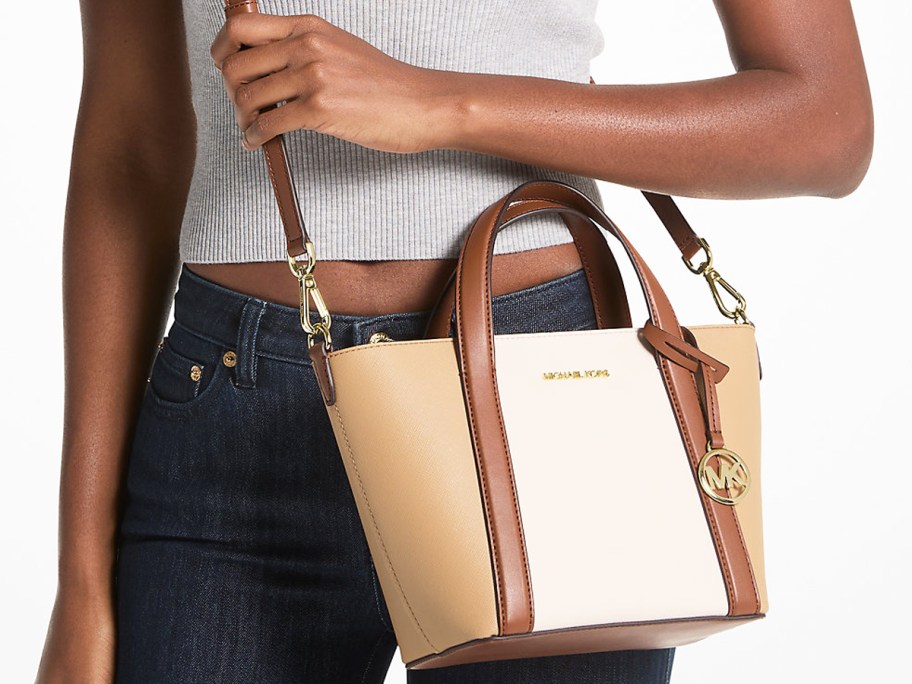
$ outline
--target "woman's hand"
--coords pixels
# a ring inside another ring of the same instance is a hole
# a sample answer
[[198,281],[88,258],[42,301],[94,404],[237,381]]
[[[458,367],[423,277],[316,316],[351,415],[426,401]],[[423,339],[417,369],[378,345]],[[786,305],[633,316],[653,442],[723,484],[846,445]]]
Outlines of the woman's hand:
[[[235,106],[235,117],[244,134],[242,144],[251,151],[278,134],[298,129],[310,129],[378,150],[404,153],[428,150],[444,145],[457,119],[457,108],[452,102],[450,82],[455,72],[422,68],[396,60],[360,38],[313,14],[286,16],[251,13],[229,17],[212,42],[211,55],[224,80],[227,91]],[[268,106],[287,101],[275,109]]]
[[90,592],[80,592],[58,589],[35,682],[37,684],[65,684],[69,682],[91,682],[95,684],[109,684],[114,681],[116,636],[113,602],[108,596],[92,597]]

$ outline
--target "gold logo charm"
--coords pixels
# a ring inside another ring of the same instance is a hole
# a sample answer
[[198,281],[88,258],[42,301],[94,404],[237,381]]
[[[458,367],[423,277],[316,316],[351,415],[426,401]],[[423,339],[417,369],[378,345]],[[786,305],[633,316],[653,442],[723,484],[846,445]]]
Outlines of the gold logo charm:
[[734,452],[725,448],[709,449],[702,458],[698,466],[699,480],[701,487],[713,500],[726,505],[733,505],[739,502],[748,492],[750,485],[750,475],[746,463]]

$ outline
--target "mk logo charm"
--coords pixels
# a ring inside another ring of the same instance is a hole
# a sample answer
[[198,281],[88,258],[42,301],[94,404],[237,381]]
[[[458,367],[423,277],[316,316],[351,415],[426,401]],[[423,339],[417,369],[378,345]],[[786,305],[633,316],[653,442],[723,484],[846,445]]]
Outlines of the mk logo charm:
[[702,458],[698,467],[699,481],[702,488],[713,500],[726,505],[734,505],[746,495],[750,487],[750,475],[746,463],[733,451],[723,448],[708,450]]

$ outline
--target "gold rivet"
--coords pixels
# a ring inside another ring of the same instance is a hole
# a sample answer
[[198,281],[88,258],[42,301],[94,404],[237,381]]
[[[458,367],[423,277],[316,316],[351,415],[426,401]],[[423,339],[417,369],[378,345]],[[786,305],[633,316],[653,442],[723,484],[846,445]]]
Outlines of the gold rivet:
[[224,352],[222,359],[225,366],[230,367],[234,367],[236,364],[236,355],[234,351],[228,351]]
[[199,380],[201,376],[201,368],[197,365],[193,365],[190,370],[190,378],[195,381]]
[[371,345],[372,344],[383,342],[390,342],[394,341],[385,331],[379,331],[372,334],[368,341]]

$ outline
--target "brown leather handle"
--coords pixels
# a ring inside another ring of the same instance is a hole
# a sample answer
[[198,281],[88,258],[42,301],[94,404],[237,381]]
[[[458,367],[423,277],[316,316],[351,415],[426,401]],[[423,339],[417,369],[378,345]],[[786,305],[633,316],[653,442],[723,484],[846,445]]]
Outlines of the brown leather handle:
[[[262,147],[286,238],[288,256],[295,257],[305,254],[305,242],[311,241],[302,217],[295,187],[287,160],[283,136],[280,134],[265,142]],[[671,197],[651,192],[643,191],[644,195],[657,214],[685,258],[689,259],[696,255],[700,248],[695,234]],[[225,0],[225,16],[246,13],[258,13],[259,9],[256,0]],[[263,110],[273,109],[274,105]]]
[[472,359],[483,357],[477,350],[493,350],[493,320],[491,306],[491,283],[494,242],[500,230],[515,221],[538,213],[557,213],[583,220],[573,224],[576,230],[586,230],[604,242],[599,226],[620,241],[637,274],[647,305],[651,323],[683,342],[683,335],[671,304],[658,281],[638,252],[611,219],[587,196],[569,184],[548,180],[532,180],[524,183],[487,208],[470,227],[457,263],[455,286],[456,318],[456,337],[460,348],[476,350]]
[[[596,231],[591,230],[587,221],[575,215],[563,213],[560,215],[571,234],[586,275],[598,328],[626,328],[632,325],[625,286],[615,258],[605,239]],[[442,292],[431,311],[424,333],[424,339],[450,337],[451,319],[455,305],[455,279],[456,269],[454,268]],[[513,214],[528,209],[542,200],[522,200],[508,207],[506,220],[510,220]]]

